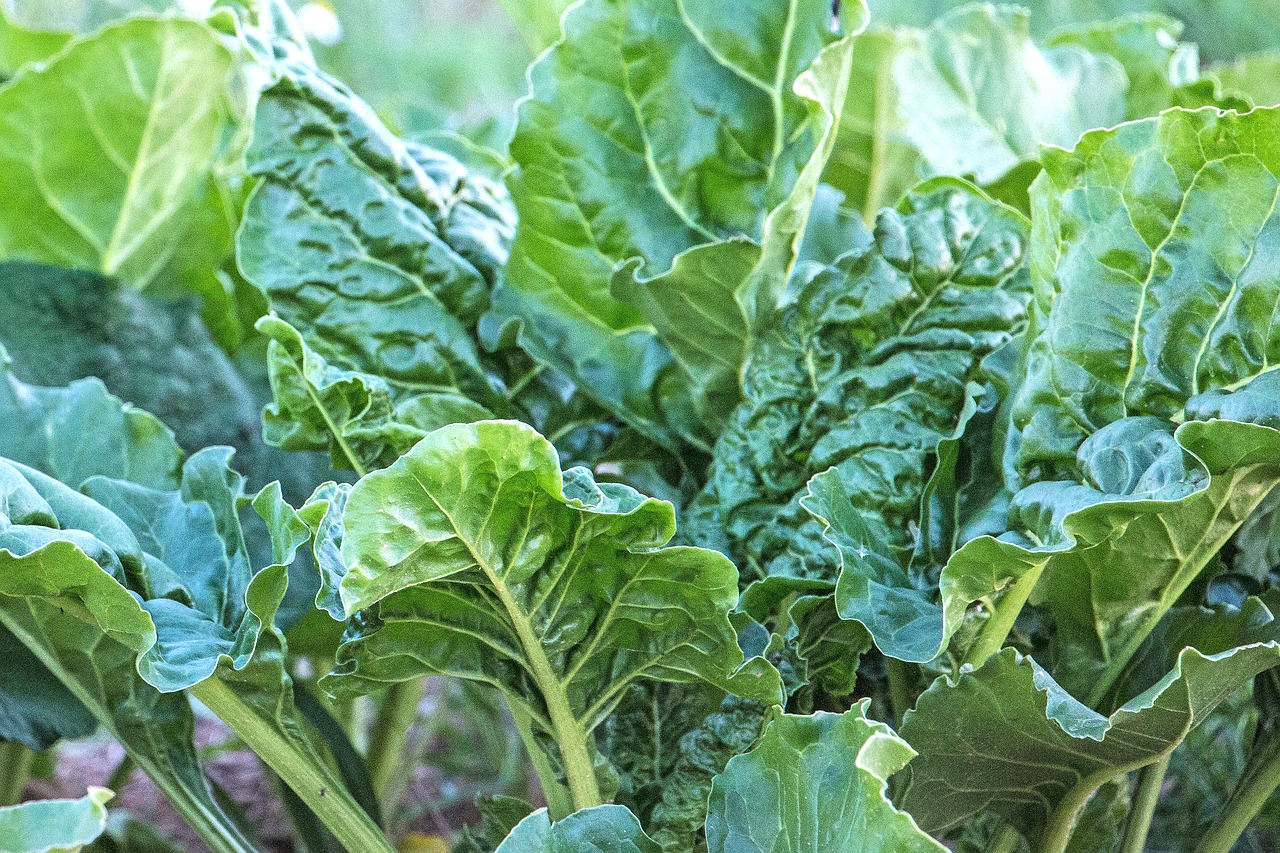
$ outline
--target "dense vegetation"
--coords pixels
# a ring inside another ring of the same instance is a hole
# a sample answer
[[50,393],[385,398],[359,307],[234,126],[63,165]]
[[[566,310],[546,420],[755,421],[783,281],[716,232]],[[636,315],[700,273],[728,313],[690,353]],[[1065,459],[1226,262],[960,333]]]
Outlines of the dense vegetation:
[[[377,79],[377,70],[305,23],[328,7],[221,1],[208,8],[83,3],[62,29],[32,14],[0,17],[0,653],[0,852],[181,850],[111,799],[144,775],[211,852],[244,853],[280,847],[207,772],[215,751],[196,734],[216,722],[275,785],[295,850],[620,853],[1273,851],[1280,843],[1280,427],[1280,9],[1268,1],[1031,3],[1031,7],[813,0],[592,0],[504,4],[534,59],[523,99],[463,120],[459,105],[415,106],[392,71],[363,99],[332,72]],[[84,739],[118,743],[125,758],[80,800],[25,797]],[[438,773],[463,809],[414,800],[422,765]]]

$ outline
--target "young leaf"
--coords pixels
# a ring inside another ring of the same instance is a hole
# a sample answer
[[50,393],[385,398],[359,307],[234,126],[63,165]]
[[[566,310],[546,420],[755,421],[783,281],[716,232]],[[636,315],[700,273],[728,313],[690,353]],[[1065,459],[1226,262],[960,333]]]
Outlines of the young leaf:
[[706,829],[709,853],[784,853],[793,849],[837,850],[855,853],[921,853],[946,850],[918,828],[911,816],[894,808],[887,795],[887,778],[907,764],[915,753],[884,724],[866,719],[867,699],[840,716],[823,712],[808,716],[778,715],[767,727],[757,748],[731,759],[723,772],[713,780]]
[[100,836],[106,828],[108,814],[105,805],[115,795],[109,789],[90,787],[86,796],[77,800],[52,800],[34,801],[0,809],[0,849],[12,853],[74,853]]
[[743,695],[776,702],[782,691],[775,670],[759,658],[745,664],[728,616],[737,599],[736,570],[723,555],[693,547],[662,547],[674,533],[673,507],[616,484],[596,484],[583,468],[562,473],[554,448],[531,428],[511,421],[452,425],[433,432],[391,467],[361,479],[347,498],[341,552],[347,571],[338,591],[348,616],[356,617],[327,684],[334,690],[363,693],[428,672],[464,677],[497,686],[512,707],[558,747],[577,808],[600,803],[588,738],[638,678],[677,682],[705,681]]
[[233,57],[211,29],[190,20],[136,18],[107,28],[69,47],[42,67],[31,66],[0,91],[0,111],[11,119],[0,132],[0,191],[10,201],[0,219],[0,257],[28,259],[117,276],[140,289],[155,277],[175,252],[174,232],[182,230],[187,209],[215,161],[229,114],[228,93]]
[[1157,683],[1106,718],[1078,702],[1032,660],[1008,648],[975,670],[964,669],[958,678],[941,678],[919,698],[915,709],[907,714],[901,735],[919,752],[903,804],[927,831],[941,831],[982,810],[994,809],[1035,843],[1051,838],[1061,843],[1087,799],[1106,781],[1151,763],[1170,753],[1227,695],[1261,671],[1280,663],[1280,644],[1274,641],[1206,655],[1190,647],[1178,654],[1175,667]]
[[[521,342],[537,359],[560,369],[634,427],[668,446],[679,436],[707,444],[736,398],[736,374],[752,332],[766,321],[778,303],[830,147],[848,76],[850,41],[832,31],[831,4],[814,0],[789,3],[751,2],[730,7],[715,0],[589,0],[566,13],[563,38],[530,69],[531,94],[521,105],[511,152],[518,166],[509,181],[520,219],[506,281],[494,297],[499,313],[522,322]],[[843,4],[850,31],[862,28],[861,3]],[[679,309],[689,292],[698,294],[695,310]]]

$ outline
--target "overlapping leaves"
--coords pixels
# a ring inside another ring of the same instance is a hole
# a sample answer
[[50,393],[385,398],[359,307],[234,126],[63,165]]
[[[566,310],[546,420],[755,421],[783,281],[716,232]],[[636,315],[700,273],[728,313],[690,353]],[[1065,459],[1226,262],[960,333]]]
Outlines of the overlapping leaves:
[[[531,94],[521,105],[511,152],[518,166],[509,181],[520,219],[506,281],[496,297],[500,314],[524,324],[519,340],[538,360],[555,366],[632,425],[668,445],[680,437],[707,445],[738,398],[737,374],[750,339],[772,314],[785,283],[831,143],[848,76],[849,38],[832,31],[831,4],[810,0],[789,3],[753,2],[729,7],[715,0],[603,0],[579,5],[566,15],[564,37],[530,69]],[[846,32],[861,28],[861,4],[840,4]]]

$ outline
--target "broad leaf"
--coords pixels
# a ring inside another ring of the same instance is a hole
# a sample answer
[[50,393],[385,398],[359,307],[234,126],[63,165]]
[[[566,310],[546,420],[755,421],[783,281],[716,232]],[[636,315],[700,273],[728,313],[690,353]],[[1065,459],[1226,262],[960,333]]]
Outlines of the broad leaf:
[[1208,70],[1208,75],[1218,81],[1226,94],[1242,97],[1255,106],[1270,106],[1280,104],[1280,52],[1264,51],[1242,56],[1231,62],[1213,66]]
[[796,849],[837,850],[849,853],[919,853],[946,849],[919,829],[910,815],[896,809],[887,796],[887,778],[912,760],[913,750],[884,724],[866,719],[867,699],[854,709],[839,715],[822,712],[809,716],[778,715],[767,727],[757,748],[733,758],[713,782],[706,828],[709,853],[785,853]]
[[[522,102],[511,152],[518,166],[509,181],[520,219],[506,281],[496,296],[499,312],[524,324],[519,340],[538,360],[557,366],[627,422],[668,445],[678,436],[706,444],[736,398],[736,375],[750,336],[776,307],[830,147],[848,76],[850,42],[832,31],[831,4],[810,0],[789,3],[751,2],[730,8],[715,0],[590,0],[566,14],[563,38],[530,69],[531,95]],[[861,28],[860,4],[844,4],[850,29]],[[685,304],[685,293],[697,293],[696,305]]]
[[[885,649],[898,647],[886,637],[899,629],[874,617],[871,584],[896,586],[905,575],[913,543],[910,532],[939,442],[953,435],[972,414],[981,359],[1021,326],[1029,287],[1023,261],[1027,225],[1019,215],[957,181],[939,181],[914,192],[900,209],[881,212],[871,246],[847,255],[813,278],[756,346],[744,372],[745,397],[717,445],[707,487],[695,505],[688,532],[698,543],[723,548],[744,566],[744,580],[760,580],[743,603],[757,615],[793,588],[830,589],[840,572],[841,555],[824,536],[823,524],[837,525],[834,513],[850,513],[874,531],[875,565],[846,565],[839,607],[844,618],[861,618]],[[810,506],[824,521],[810,517],[801,506],[809,479],[819,473],[834,488],[829,506],[813,498]]]
[[1125,97],[1128,81],[1122,67],[1110,57],[1094,54],[1072,44],[1040,49],[1031,42],[1027,11],[1013,7],[972,6],[947,15],[926,30],[894,59],[893,71],[899,102],[905,108],[905,132],[933,172],[950,175],[973,175],[981,184],[998,180],[1023,160],[1037,159],[1040,144],[1071,145],[1085,130],[1117,124],[1126,118]]
[[194,21],[139,18],[115,25],[73,45],[43,67],[31,67],[0,91],[0,111],[11,119],[0,132],[0,191],[9,201],[0,222],[0,257],[19,258],[100,271],[141,288],[151,281],[175,252],[174,232],[183,230],[185,214],[217,157],[230,111],[228,103],[232,57],[214,32]]
[[254,121],[254,141],[248,152],[249,170],[261,180],[247,201],[236,241],[239,268],[266,296],[272,315],[258,326],[271,340],[268,356],[275,405],[266,414],[268,440],[290,450],[328,450],[336,466],[361,473],[390,464],[427,433],[444,424],[502,416],[519,417],[548,432],[562,433],[568,458],[594,458],[612,430],[559,375],[536,366],[518,349],[495,342],[496,353],[479,346],[479,325],[507,257],[515,217],[504,189],[443,153],[395,137],[364,102],[305,58],[291,55],[279,64],[280,79],[261,95]]
[[646,836],[638,820],[625,807],[614,805],[603,805],[583,810],[552,823],[545,808],[538,810],[521,821],[494,853],[661,853],[661,848]]
[[1065,691],[1038,664],[1009,648],[997,654],[976,670],[964,670],[956,679],[942,678],[922,695],[902,726],[902,736],[918,751],[904,805],[927,831],[941,831],[984,809],[994,810],[1034,841],[1044,832],[1062,831],[1061,822],[1104,782],[1164,757],[1231,692],[1260,672],[1280,662],[1280,644],[1272,642],[1241,647],[1208,656],[1190,647],[1178,654],[1174,668],[1152,687],[1106,717],[1086,707]]
[[0,433],[0,457],[30,465],[74,487],[93,475],[116,477],[157,488],[175,488],[183,455],[169,429],[151,414],[133,408],[109,393],[97,378],[82,379],[65,387],[40,387],[22,382],[12,373],[12,363],[6,351],[0,345],[0,418],[6,426]]
[[620,485],[596,484],[583,468],[562,473],[554,448],[531,428],[510,421],[447,426],[430,434],[390,468],[362,478],[346,500],[341,555],[347,571],[337,592],[353,624],[327,684],[336,691],[364,693],[429,672],[459,676],[497,686],[518,715],[528,717],[536,735],[553,739],[566,763],[583,770],[590,735],[638,679],[678,682],[705,681],[746,696],[774,702],[781,694],[776,672],[760,658],[745,663],[727,614],[737,601],[736,570],[722,554],[690,547],[662,547],[674,533],[673,507]]
[[11,76],[27,63],[46,60],[65,47],[72,37],[71,33],[55,30],[43,30],[26,27],[12,20],[7,11],[0,14],[0,76],[7,78]]
[[79,800],[53,800],[35,801],[0,809],[0,849],[12,853],[75,853],[101,835],[105,829],[108,815],[105,805],[113,796],[113,792],[103,788],[89,788],[87,795]]
[[39,660],[35,655],[6,629],[0,627],[0,659],[5,660],[5,677],[0,682],[0,741],[15,741],[33,750],[47,749],[59,740],[85,737],[93,733],[98,725],[98,720]]

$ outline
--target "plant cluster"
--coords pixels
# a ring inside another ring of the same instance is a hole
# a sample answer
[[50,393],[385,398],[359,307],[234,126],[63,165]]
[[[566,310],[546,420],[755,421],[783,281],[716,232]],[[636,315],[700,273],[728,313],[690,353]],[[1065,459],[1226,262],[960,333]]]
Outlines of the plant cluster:
[[287,4],[224,2],[200,16],[138,14],[81,35],[0,22],[0,582],[0,850],[159,851],[166,842],[106,807],[112,792],[16,805],[34,764],[60,741],[106,731],[215,853],[262,851],[257,831],[209,778],[193,738],[197,713],[216,715],[280,782],[300,850],[393,851],[426,681],[445,683],[489,737],[510,727],[482,775],[510,778],[509,762],[531,766],[537,790],[484,786],[477,819],[448,840],[463,853],[630,853],[1252,851],[1275,845],[1280,760],[1280,232],[1280,53],[1240,55],[1201,19],[1220,64],[1204,63],[1178,20],[1146,7],[1078,11],[967,4],[922,21],[884,0],[589,0],[516,9],[532,39],[545,38],[506,149],[403,135],[319,63]]

